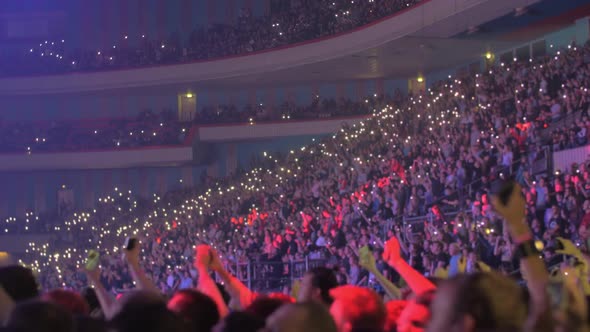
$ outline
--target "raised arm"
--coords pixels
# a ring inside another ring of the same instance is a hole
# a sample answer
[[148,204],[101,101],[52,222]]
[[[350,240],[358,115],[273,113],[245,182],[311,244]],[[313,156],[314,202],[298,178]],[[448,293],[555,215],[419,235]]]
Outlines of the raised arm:
[[114,316],[113,308],[114,298],[108,292],[105,288],[100,279],[100,268],[96,267],[95,269],[91,270],[84,268],[83,271],[87,277],[89,283],[93,288],[94,290],[103,313],[106,319],[109,320]]
[[200,245],[196,247],[194,265],[198,272],[199,277],[197,289],[214,300],[218,308],[221,318],[225,317],[229,312],[228,308],[216,284],[209,273],[209,268],[211,261],[211,248],[206,245]]
[[250,305],[254,298],[254,294],[239,279],[235,277],[223,267],[218,254],[214,249],[211,249],[211,257],[210,268],[217,273],[217,274],[221,279],[226,290],[230,295],[232,300],[231,304],[237,306],[233,309],[243,310]]
[[556,253],[564,255],[568,255],[576,258],[577,262],[576,270],[579,280],[584,291],[585,295],[590,295],[590,283],[588,282],[589,272],[589,264],[588,259],[570,240],[559,237],[557,239],[561,244],[562,249],[556,250]]
[[436,286],[420,273],[413,268],[401,258],[400,245],[396,237],[392,237],[386,242],[383,255],[383,259],[393,268],[395,269],[406,282],[410,288],[415,294],[419,295],[432,290],[436,289]]
[[382,274],[376,267],[375,259],[372,252],[367,248],[369,247],[365,246],[360,249],[358,253],[359,257],[359,265],[367,270],[374,275],[379,283],[384,289],[388,296],[392,299],[401,299],[401,290],[397,287]]
[[159,289],[156,286],[147,276],[143,270],[140,265],[140,257],[141,245],[139,239],[133,248],[129,250],[123,247],[123,259],[128,265],[129,270],[132,278],[136,285],[136,288],[156,293],[160,293]]
[[549,276],[544,263],[535,247],[532,233],[525,221],[525,201],[521,193],[521,188],[518,184],[514,183],[506,203],[504,205],[497,196],[492,197],[492,202],[495,209],[506,221],[507,226],[514,243],[519,247],[520,256],[521,270],[527,281],[527,287],[531,295],[530,302],[531,308],[526,329],[528,331],[550,331],[553,323],[551,316],[548,293],[546,289],[549,281]]

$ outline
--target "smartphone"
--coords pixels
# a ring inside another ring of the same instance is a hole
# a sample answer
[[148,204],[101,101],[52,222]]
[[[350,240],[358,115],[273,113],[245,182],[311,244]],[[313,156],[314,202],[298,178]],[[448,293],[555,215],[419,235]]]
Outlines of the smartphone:
[[99,263],[99,254],[98,252],[94,250],[90,250],[87,257],[86,264],[85,266],[87,270],[92,271],[96,269]]
[[138,241],[136,238],[132,237],[128,237],[125,242],[124,244],[124,248],[129,251],[134,249],[136,246]]

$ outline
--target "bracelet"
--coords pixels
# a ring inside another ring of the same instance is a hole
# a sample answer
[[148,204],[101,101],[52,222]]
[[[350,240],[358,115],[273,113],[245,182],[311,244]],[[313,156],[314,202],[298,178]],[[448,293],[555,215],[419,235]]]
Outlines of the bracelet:
[[536,248],[534,240],[528,240],[517,245],[516,252],[518,258],[520,259],[524,259],[533,256],[539,256],[540,252]]

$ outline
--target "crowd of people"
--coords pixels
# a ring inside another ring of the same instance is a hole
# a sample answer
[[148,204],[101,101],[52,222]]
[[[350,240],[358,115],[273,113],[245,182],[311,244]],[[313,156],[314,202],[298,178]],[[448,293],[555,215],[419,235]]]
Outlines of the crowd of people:
[[164,40],[152,39],[144,34],[140,36],[137,47],[124,46],[130,44],[129,35],[121,36],[121,40],[113,41],[114,45],[106,49],[70,49],[66,40],[46,41],[15,54],[6,50],[0,53],[0,76],[51,74],[76,71],[104,70],[186,62],[246,54],[332,35],[362,26],[417,4],[420,0],[351,1],[345,0],[318,1],[299,0],[291,1],[290,5],[277,8],[267,15],[255,18],[247,9],[242,10],[238,19],[230,24],[218,24],[197,27],[184,42],[177,33]]
[[[370,114],[372,110],[371,106],[363,100],[355,100],[351,98],[342,97],[338,98],[327,98],[316,95],[308,105],[299,105],[292,101],[286,101],[276,105],[266,105],[262,103],[255,105],[250,104],[240,108],[235,105],[227,104],[208,106],[203,107],[195,116],[194,123],[199,124],[240,123],[248,123],[250,124],[262,122],[290,120],[310,120]],[[398,90],[393,96],[388,98],[401,98],[401,94]]]
[[[173,111],[165,110],[158,114],[146,109],[133,118],[95,119],[64,121],[53,121],[49,123],[21,122],[0,122],[0,152],[17,153],[54,152],[83,151],[102,149],[135,148],[150,146],[167,146],[184,144],[194,126],[229,123],[238,124],[251,124],[278,121],[312,120],[370,114],[371,108],[367,103],[346,98],[322,98],[318,96],[308,105],[299,105],[287,101],[275,106],[262,104],[248,105],[241,108],[235,105],[223,105],[205,106],[195,113],[192,121],[180,122]],[[398,91],[397,98],[401,97]]]
[[0,152],[15,153],[56,152],[82,151],[87,150],[126,148],[133,148],[149,146],[165,146],[182,144],[189,133],[192,124],[185,124],[177,120],[174,113],[170,111],[156,113],[146,110],[141,112],[134,118],[124,118],[100,120],[54,121],[47,123],[23,122],[18,123],[10,122],[0,122]]
[[[384,295],[371,288],[342,283],[333,269],[322,267],[309,270],[290,293],[255,293],[224,267],[220,255],[209,245],[196,245],[192,265],[197,274],[197,286],[183,282],[183,287],[165,295],[143,270],[141,245],[135,238],[128,239],[122,249],[122,264],[135,288],[115,299],[104,287],[96,256],[90,257],[82,270],[92,288],[86,288],[81,294],[71,290],[57,289],[39,294],[37,280],[31,270],[20,266],[0,267],[0,321],[6,331],[37,332],[111,331],[237,331],[244,332],[275,331],[279,332],[312,331],[323,332],[384,331],[587,331],[590,327],[588,308],[590,285],[588,281],[588,259],[568,240],[559,237],[561,248],[555,252],[572,259],[550,274],[546,268],[531,229],[527,224],[526,204],[520,185],[506,181],[493,196],[494,211],[503,219],[507,237],[513,239],[526,284],[522,286],[507,276],[491,270],[482,263],[467,261],[465,270],[447,278],[428,278],[412,267],[403,254],[403,246],[397,237],[393,236],[383,244],[382,254],[378,255],[385,266],[395,271],[407,284],[407,291],[399,288],[380,272],[375,258],[366,245],[358,250],[359,264],[374,275]],[[216,283],[213,274],[222,282]]]
[[[151,327],[178,319],[174,311],[189,325],[199,315],[187,315],[175,305],[191,307],[202,294],[217,307],[223,331],[232,315],[255,315],[264,310],[261,325],[274,331],[326,329],[384,331],[387,316],[387,330],[410,331],[515,331],[574,331],[587,329],[588,259],[590,215],[590,165],[584,163],[550,173],[534,174],[532,165],[540,156],[543,129],[558,124],[560,118],[578,115],[585,124],[588,108],[586,87],[590,83],[590,46],[572,46],[554,56],[497,64],[480,73],[443,80],[420,94],[394,98],[378,96],[365,101],[373,111],[369,119],[340,129],[334,136],[290,152],[282,159],[263,152],[262,164],[248,171],[220,179],[207,178],[203,187],[186,189],[142,200],[122,189],[100,199],[95,210],[72,213],[67,219],[50,223],[32,220],[47,226],[54,239],[48,244],[33,243],[20,263],[34,271],[45,289],[66,288],[75,291],[93,284],[106,320],[123,331],[148,309],[160,310]],[[46,301],[62,303],[48,295],[45,301],[17,303],[7,325],[17,327],[21,316],[34,305],[59,310]],[[213,270],[231,297],[231,315],[210,275]],[[83,268],[90,249],[100,252],[100,268]],[[141,238],[142,248],[121,249],[121,238]],[[323,320],[303,319],[308,311],[323,315]],[[322,302],[331,309],[315,310],[310,302]],[[172,296],[167,305],[161,298],[153,299],[153,293]],[[328,285],[314,276],[330,274]],[[299,304],[286,304],[294,301],[286,294],[298,294]],[[109,297],[130,293],[112,304]],[[290,283],[294,278],[302,276],[301,285]],[[305,272],[316,263],[325,267]],[[514,186],[501,185],[512,177]],[[201,293],[193,294],[195,285]]]

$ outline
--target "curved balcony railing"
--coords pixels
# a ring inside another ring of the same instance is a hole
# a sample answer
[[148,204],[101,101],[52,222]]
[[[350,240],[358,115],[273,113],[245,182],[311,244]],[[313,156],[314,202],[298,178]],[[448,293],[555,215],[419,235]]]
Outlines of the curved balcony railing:
[[[419,32],[431,37],[446,38],[465,30],[471,25],[481,23],[513,11],[515,7],[531,4],[531,0],[514,0],[509,3],[489,0],[430,0],[380,20],[347,32],[315,40],[250,54],[182,64],[159,66],[137,69],[127,69],[99,72],[72,73],[67,75],[8,78],[0,79],[0,95],[31,95],[65,93],[167,85],[207,86],[213,81],[223,80],[251,75],[260,75],[349,56],[368,50]],[[469,16],[471,20],[457,20],[464,16]]]

